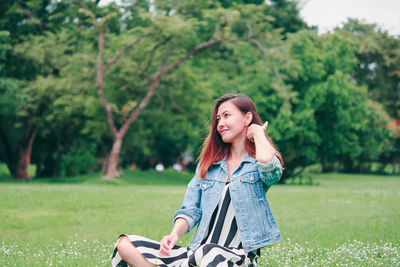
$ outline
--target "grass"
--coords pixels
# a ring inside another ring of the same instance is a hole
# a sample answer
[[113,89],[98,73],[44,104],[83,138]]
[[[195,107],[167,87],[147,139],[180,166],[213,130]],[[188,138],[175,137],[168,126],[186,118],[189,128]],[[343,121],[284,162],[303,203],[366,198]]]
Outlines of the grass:
[[[0,184],[0,266],[110,266],[109,258],[116,240],[120,233],[133,233],[158,240],[171,230],[173,212],[179,208],[183,198],[187,183],[192,176],[169,171],[165,172],[130,170],[115,181],[101,181],[97,175],[90,175],[56,179],[36,180],[29,182],[15,182],[7,178],[2,178]],[[307,265],[328,266],[350,265],[361,266],[400,266],[400,178],[393,176],[332,174],[313,174],[314,185],[275,185],[269,190],[267,195],[276,220],[280,228],[283,240],[262,250],[262,256],[259,261],[261,266],[303,266]],[[180,245],[189,245],[193,232],[180,240]]]

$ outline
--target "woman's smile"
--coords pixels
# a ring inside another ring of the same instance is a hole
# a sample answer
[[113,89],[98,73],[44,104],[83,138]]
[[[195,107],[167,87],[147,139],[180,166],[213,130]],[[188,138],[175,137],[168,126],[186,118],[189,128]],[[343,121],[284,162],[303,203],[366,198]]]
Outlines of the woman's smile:
[[227,129],[223,129],[218,132],[222,135],[222,133],[223,133],[225,132],[229,130]]

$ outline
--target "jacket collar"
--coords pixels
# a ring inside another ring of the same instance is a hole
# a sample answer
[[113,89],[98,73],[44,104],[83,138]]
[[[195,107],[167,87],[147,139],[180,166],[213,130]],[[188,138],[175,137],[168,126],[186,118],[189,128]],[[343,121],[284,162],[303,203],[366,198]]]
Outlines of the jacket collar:
[[[246,152],[244,158],[242,162],[247,162],[256,163],[256,159],[252,157]],[[212,164],[218,165],[220,165],[225,161],[226,161],[227,156],[225,155],[222,159]]]

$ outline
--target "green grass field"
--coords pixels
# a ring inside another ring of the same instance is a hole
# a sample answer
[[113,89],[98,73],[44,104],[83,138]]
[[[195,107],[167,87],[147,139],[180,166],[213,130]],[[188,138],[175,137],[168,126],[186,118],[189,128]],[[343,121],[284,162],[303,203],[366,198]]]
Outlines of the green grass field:
[[[171,230],[173,213],[180,207],[187,184],[191,176],[168,171],[161,173],[153,171],[125,171],[124,175],[115,181],[101,181],[97,175],[93,175],[26,182],[15,182],[7,178],[0,179],[0,266],[110,266],[110,256],[117,237],[122,233],[132,233],[158,240]],[[262,256],[259,261],[261,266],[334,266],[338,265],[355,266],[400,266],[400,177],[385,176],[332,174],[314,174],[312,179],[316,185],[275,185],[269,190],[267,195],[276,220],[280,228],[283,240],[262,250]],[[178,244],[189,245],[193,233],[183,237]]]

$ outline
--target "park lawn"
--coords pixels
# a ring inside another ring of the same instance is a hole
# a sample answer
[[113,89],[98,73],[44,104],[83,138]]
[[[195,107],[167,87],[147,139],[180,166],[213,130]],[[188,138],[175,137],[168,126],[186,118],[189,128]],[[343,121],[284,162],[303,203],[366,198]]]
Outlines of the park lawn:
[[[29,182],[14,182],[4,178],[0,184],[0,266],[109,266],[111,253],[116,240],[121,233],[133,233],[158,240],[171,230],[173,213],[180,207],[187,184],[191,176],[168,171],[161,173],[153,171],[125,171],[124,175],[114,181],[101,181],[97,175],[91,175],[68,178],[41,180]],[[364,266],[400,266],[400,177],[386,176],[334,174],[312,174],[314,185],[274,185],[267,193],[268,199],[282,235],[282,241],[263,249],[259,262],[261,266],[349,265]],[[189,245],[193,232],[180,240],[180,245]]]

